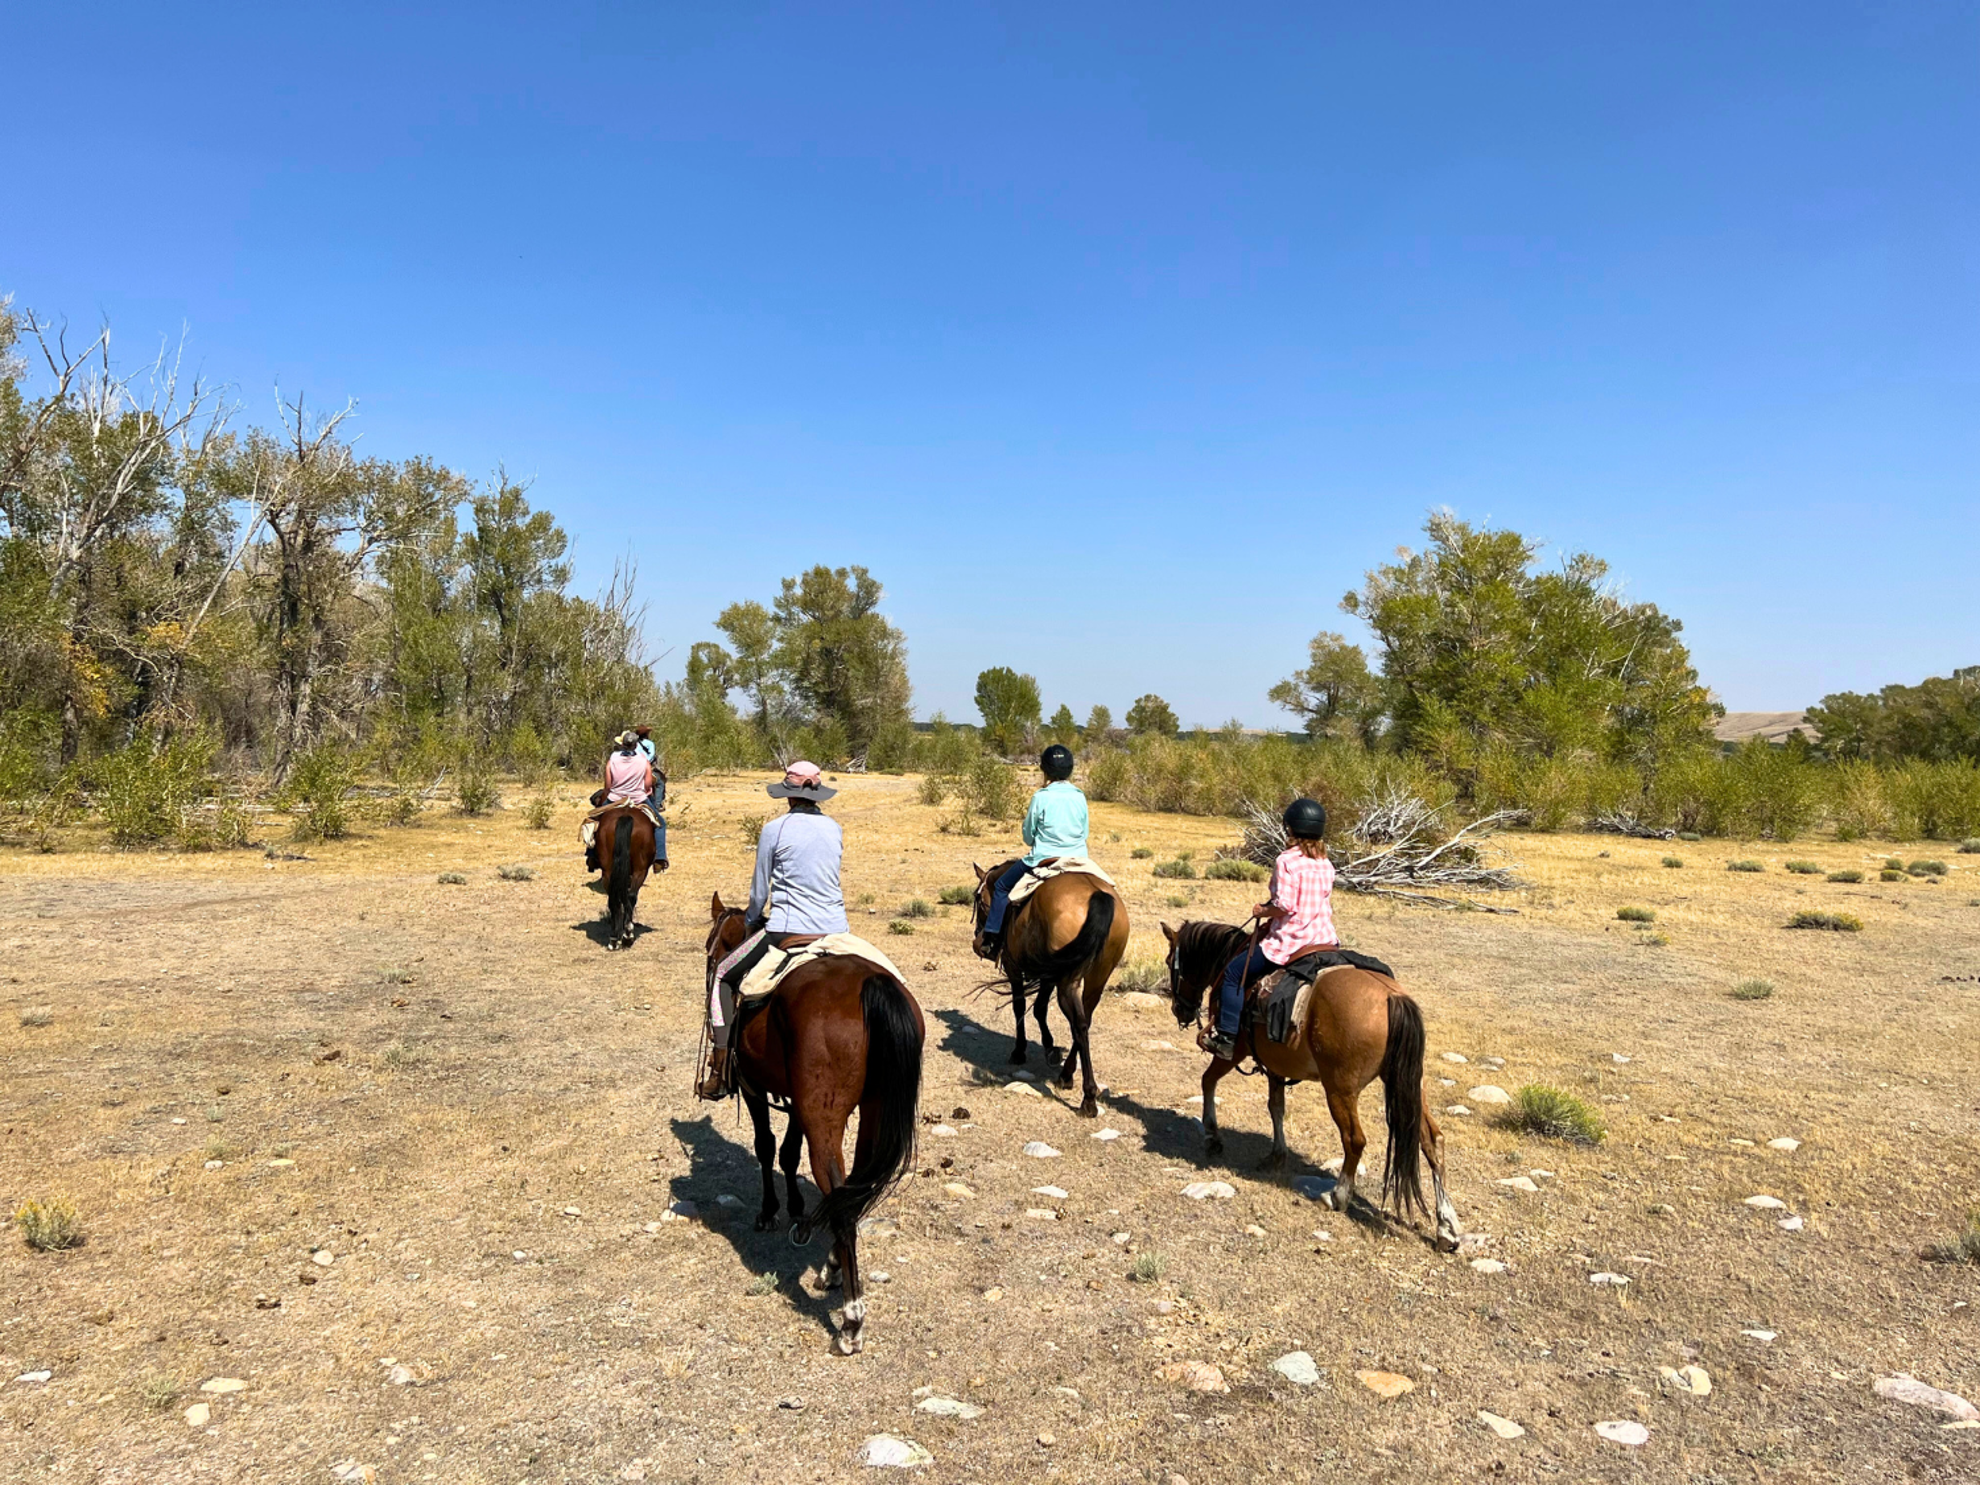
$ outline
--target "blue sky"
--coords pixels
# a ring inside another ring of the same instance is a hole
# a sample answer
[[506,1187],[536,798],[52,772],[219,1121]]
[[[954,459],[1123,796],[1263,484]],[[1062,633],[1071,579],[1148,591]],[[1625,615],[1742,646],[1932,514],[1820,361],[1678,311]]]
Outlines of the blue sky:
[[265,420],[275,389],[358,403],[365,449],[523,475],[573,535],[583,585],[635,558],[664,675],[725,605],[815,561],[871,567],[909,639],[918,710],[969,717],[975,672],[1006,663],[1039,676],[1048,708],[1166,695],[1187,722],[1277,722],[1264,694],[1321,627],[1358,634],[1337,600],[1439,506],[1607,557],[1632,594],[1680,616],[1704,677],[1733,709],[1773,709],[1980,662],[1980,420],[1980,12],[1968,5],[796,6],[40,7],[9,18],[9,199],[0,223],[0,293],[88,326],[107,314],[131,354],[187,324],[192,355]]

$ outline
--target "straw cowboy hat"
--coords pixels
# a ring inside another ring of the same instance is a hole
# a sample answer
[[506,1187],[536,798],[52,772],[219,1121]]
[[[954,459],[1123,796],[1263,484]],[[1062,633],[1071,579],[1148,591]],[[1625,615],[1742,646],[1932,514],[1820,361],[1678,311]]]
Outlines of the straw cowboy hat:
[[838,791],[824,785],[819,765],[803,760],[789,764],[783,780],[767,786],[767,792],[771,798],[786,799],[794,798],[820,802],[833,798]]

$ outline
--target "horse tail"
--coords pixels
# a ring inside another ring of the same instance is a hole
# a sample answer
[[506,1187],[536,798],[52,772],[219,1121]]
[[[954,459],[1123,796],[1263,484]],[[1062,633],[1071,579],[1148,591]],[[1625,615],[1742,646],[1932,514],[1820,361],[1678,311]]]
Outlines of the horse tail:
[[1405,1216],[1411,1206],[1428,1216],[1429,1210],[1422,1193],[1420,1173],[1423,1060],[1426,1036],[1419,1006],[1407,994],[1393,993],[1388,998],[1388,1039],[1379,1074],[1384,1083],[1387,1150],[1382,1199]]
[[1101,890],[1092,893],[1088,900],[1086,917],[1078,934],[1064,946],[1024,966],[1025,978],[1053,988],[1098,957],[1103,950],[1111,933],[1116,913],[1115,897],[1109,892]]
[[615,823],[612,861],[608,887],[608,902],[614,913],[630,891],[632,874],[632,859],[631,846],[634,827],[634,817],[630,811],[620,813]]
[[793,1228],[793,1241],[807,1243],[816,1228],[848,1236],[909,1167],[914,1149],[923,1054],[923,1034],[906,991],[890,977],[874,973],[863,980],[860,1005],[867,1034],[866,1073],[860,1100],[860,1129],[853,1170]]

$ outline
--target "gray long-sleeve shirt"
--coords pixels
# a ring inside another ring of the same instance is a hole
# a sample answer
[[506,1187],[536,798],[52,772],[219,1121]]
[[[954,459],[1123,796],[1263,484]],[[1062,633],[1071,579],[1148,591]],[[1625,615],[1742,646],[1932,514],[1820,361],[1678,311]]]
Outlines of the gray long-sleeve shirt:
[[849,932],[840,882],[842,831],[837,822],[819,812],[795,811],[767,822],[760,833],[748,909],[748,922],[757,923],[769,904],[768,930],[773,933],[831,934]]

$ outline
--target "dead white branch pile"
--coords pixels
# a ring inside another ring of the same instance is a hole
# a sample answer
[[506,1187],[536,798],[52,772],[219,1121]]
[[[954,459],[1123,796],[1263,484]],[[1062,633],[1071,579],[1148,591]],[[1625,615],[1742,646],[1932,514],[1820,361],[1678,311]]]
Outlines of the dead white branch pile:
[[1653,827],[1643,823],[1630,813],[1616,811],[1602,814],[1589,821],[1587,828],[1592,833],[1611,833],[1633,838],[1656,840],[1670,840],[1675,838],[1675,829]]
[[[1343,891],[1394,898],[1441,908],[1458,908],[1497,913],[1517,913],[1515,908],[1485,906],[1462,893],[1516,891],[1523,886],[1512,866],[1485,865],[1480,847],[1518,814],[1513,811],[1494,812],[1451,830],[1447,808],[1434,806],[1403,790],[1393,790],[1367,807],[1332,852],[1337,884]],[[1241,853],[1247,859],[1269,866],[1286,847],[1286,835],[1278,811],[1247,801],[1242,809],[1247,822]]]

